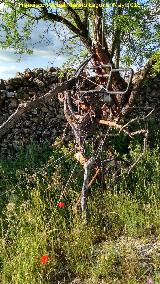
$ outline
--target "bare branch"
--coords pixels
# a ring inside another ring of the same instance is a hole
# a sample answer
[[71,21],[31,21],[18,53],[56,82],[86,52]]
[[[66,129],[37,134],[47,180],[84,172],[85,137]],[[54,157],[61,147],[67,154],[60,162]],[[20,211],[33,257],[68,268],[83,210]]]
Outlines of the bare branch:
[[154,111],[154,109],[152,109],[145,117],[141,118],[135,117],[137,118],[132,119],[126,124],[121,128],[120,132],[130,124],[136,121],[140,121],[141,119],[143,121],[151,115]]
[[91,170],[95,161],[95,157],[91,157],[84,165],[84,179],[82,188],[81,205],[82,212],[84,212],[86,208],[87,200],[88,191],[89,187],[89,179]]
[[129,175],[131,171],[140,160],[144,155],[144,152],[139,156],[138,157],[134,163],[132,164],[127,172],[128,176]]
[[58,93],[59,93],[74,85],[75,81],[75,79],[73,78],[59,85],[54,89],[45,94],[40,97],[33,100],[19,105],[17,109],[0,127],[0,139],[11,129],[20,117],[20,116],[33,108],[37,107],[40,103],[44,103],[49,101],[50,100],[54,97],[58,95]]
[[76,12],[69,4],[64,1],[65,5],[66,5],[67,9],[70,13],[74,20],[78,28],[86,31],[87,33],[87,25],[84,24],[81,20],[79,16]]

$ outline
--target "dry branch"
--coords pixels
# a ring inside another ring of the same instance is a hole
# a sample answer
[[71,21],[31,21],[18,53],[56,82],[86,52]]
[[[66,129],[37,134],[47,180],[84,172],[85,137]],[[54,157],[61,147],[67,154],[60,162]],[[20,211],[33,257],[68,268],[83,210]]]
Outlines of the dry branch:
[[130,167],[128,171],[127,170],[127,175],[129,175],[131,171],[134,167],[140,160],[144,155],[144,151],[136,160]]
[[89,179],[91,169],[95,161],[95,157],[91,157],[84,165],[84,180],[82,188],[82,195],[81,204],[82,210],[83,212],[86,207],[86,200],[88,191]]
[[0,126],[0,139],[12,128],[19,119],[21,116],[23,114],[29,111],[33,108],[38,107],[40,103],[45,103],[51,100],[61,92],[73,86],[75,82],[75,78],[73,78],[59,85],[45,94],[31,101],[26,102],[19,105],[16,111]]
[[117,124],[115,121],[110,121],[102,120],[97,121],[101,124],[107,125],[107,126],[115,128],[122,129],[122,125]]
[[146,116],[141,118],[137,117],[133,119],[132,119],[123,126],[120,131],[121,131],[125,128],[130,124],[136,121],[141,121],[139,120],[143,121],[151,115],[154,111],[154,109],[152,109]]

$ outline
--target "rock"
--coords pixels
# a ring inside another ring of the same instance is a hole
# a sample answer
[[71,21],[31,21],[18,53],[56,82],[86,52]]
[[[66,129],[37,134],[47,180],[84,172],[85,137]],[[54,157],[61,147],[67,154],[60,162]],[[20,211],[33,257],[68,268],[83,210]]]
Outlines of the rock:
[[48,109],[53,112],[54,108],[54,106],[49,106]]
[[17,78],[21,78],[22,74],[23,73],[17,72],[15,77]]
[[[15,127],[7,133],[2,141],[0,151],[9,156],[11,152],[15,153],[18,149],[16,140],[25,145],[32,139],[37,142],[44,142],[46,139],[50,141],[56,139],[57,135],[61,134],[65,125],[65,121],[63,105],[63,99],[61,104],[57,98],[54,98],[46,103],[41,104],[39,107],[33,109],[26,113],[22,114],[20,120],[16,123]],[[31,71],[28,67],[23,73],[17,72],[15,77],[8,80],[0,80],[0,124],[7,120],[10,115],[13,114],[18,105],[27,101],[33,100],[43,95],[47,92],[55,88],[60,80],[57,75],[60,69],[53,67],[44,70],[43,68],[35,68]],[[160,78],[154,75],[152,78],[147,81],[147,84],[144,84],[144,90],[140,90],[140,95],[137,101],[137,106],[149,106],[157,108],[157,117],[160,117],[158,108],[160,92]],[[134,118],[137,114],[137,110],[133,110]],[[67,73],[63,76],[67,78],[68,74]],[[66,78],[62,78],[61,81],[62,81]]]
[[6,90],[10,92],[10,91],[14,91],[14,86],[12,85],[6,85]]
[[2,79],[0,79],[0,90],[6,89],[5,88],[5,81]]
[[32,77],[31,77],[27,80],[30,82],[32,82],[34,78]]
[[48,112],[48,108],[44,107],[43,106],[41,110],[43,111],[41,112],[47,113]]
[[18,102],[16,98],[11,98],[9,106],[11,108],[16,108],[18,106]]
[[29,125],[30,127],[31,121],[26,120],[24,124],[24,125],[28,127]]
[[23,132],[26,134],[30,133],[30,129],[26,128],[22,130],[24,131]]
[[[37,123],[39,119],[38,117],[33,117],[32,120],[34,123]],[[32,129],[33,129],[33,128],[32,127]]]
[[39,73],[37,77],[38,79],[43,81],[43,72]]
[[27,93],[31,96],[36,96],[36,92],[34,91],[29,91],[29,93]]
[[157,91],[153,90],[150,95],[151,99],[153,97],[155,97],[157,96]]
[[54,67],[50,67],[49,70],[51,72],[57,72],[57,69]]
[[24,74],[25,78],[29,79],[30,78],[33,76],[33,72],[28,68],[26,70],[25,68]]
[[25,100],[29,100],[30,98],[30,97],[29,93],[25,93],[24,92],[23,97]]
[[4,99],[6,95],[6,91],[4,90],[0,90],[0,99]]
[[37,78],[36,78],[32,81],[39,87],[44,87],[45,86],[44,82],[43,82]]
[[52,84],[53,82],[55,86],[56,83],[58,83],[58,78],[56,74],[54,74],[50,76],[50,80]]
[[15,135],[16,134],[20,133],[20,129],[19,128],[15,128],[14,131]]
[[44,136],[50,136],[50,131],[46,130],[41,134]]
[[28,68],[27,67],[24,71],[24,74],[28,73],[32,73],[30,69]]
[[37,115],[38,111],[37,113],[37,109],[33,109],[32,112],[34,115]]
[[5,94],[7,98],[9,98],[14,97],[15,93],[13,92],[6,92]]

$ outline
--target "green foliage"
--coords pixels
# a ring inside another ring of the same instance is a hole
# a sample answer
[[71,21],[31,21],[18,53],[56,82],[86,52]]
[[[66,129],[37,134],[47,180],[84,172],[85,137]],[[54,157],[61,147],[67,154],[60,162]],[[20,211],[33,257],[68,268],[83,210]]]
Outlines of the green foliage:
[[160,73],[160,51],[158,51],[154,53],[152,57],[153,58],[151,59],[156,61],[156,64],[153,65],[153,69],[156,73]]
[[[65,204],[64,208],[58,208],[57,205],[61,192],[64,188],[76,162],[73,157],[74,145],[70,144],[67,149],[59,139],[50,148],[47,144],[42,147],[33,144],[25,150],[21,150],[16,160],[12,161],[1,161],[0,173],[1,177],[0,184],[1,188],[0,205],[1,229],[0,244],[1,282],[7,284],[14,283],[71,283],[73,279],[80,279],[80,283],[110,284],[114,283],[145,284],[148,278],[152,278],[157,284],[159,280],[158,270],[159,266],[158,251],[154,253],[147,262],[147,267],[142,265],[142,258],[137,251],[137,247],[146,245],[159,238],[160,232],[159,220],[160,216],[159,173],[160,169],[159,158],[159,148],[149,150],[141,160],[133,167],[132,171],[128,176],[128,168],[121,169],[120,175],[115,184],[112,175],[106,176],[106,189],[102,193],[97,185],[88,200],[88,204],[90,212],[90,223],[88,227],[81,219],[81,212],[76,205],[81,189],[83,173],[78,165],[66,189],[63,200]],[[129,148],[128,163],[133,164],[141,152],[141,146],[134,141]],[[48,261],[44,266],[39,262],[42,255],[48,255]],[[146,270],[149,265],[153,266],[154,270]]]
[[14,4],[12,1],[5,1],[3,9],[1,13],[0,12],[1,20],[0,27],[2,36],[0,42],[0,47],[3,49],[10,47],[12,48],[20,55],[24,53],[32,54],[32,51],[30,47],[28,47],[28,41],[30,40],[30,36],[33,28],[35,25],[35,21],[29,16],[30,14],[28,10],[23,8],[18,8],[17,2],[16,0]]
[[[117,33],[120,41],[121,57],[121,63],[128,66],[134,63],[134,65],[142,66],[147,61],[145,60],[152,56],[154,52],[159,50],[160,44],[159,46],[160,28],[158,18],[159,17],[158,10],[158,4],[157,0],[149,0],[145,1],[145,5],[142,0],[137,7],[127,7],[126,1],[121,1],[122,6],[118,8],[118,0],[115,0],[116,6],[112,6],[113,1],[108,1],[111,7],[103,10],[103,20],[105,33],[108,46],[111,51],[113,42],[118,40]],[[1,3],[5,5],[1,13],[1,18],[0,27],[2,35],[2,39],[0,41],[0,46],[3,48],[13,47],[18,54],[27,53],[32,54],[32,49],[29,45],[29,42],[33,28],[39,24],[38,19],[44,20],[45,22],[49,23],[49,21],[42,9],[35,9],[34,7],[26,8],[19,6],[19,1],[7,1],[1,1]],[[69,63],[74,54],[73,63],[74,67],[77,59],[79,60],[79,54],[84,51],[84,46],[82,43],[78,48],[79,40],[79,35],[74,34],[70,29],[70,36],[68,36],[68,28],[66,29],[65,25],[58,23],[57,30],[58,28],[58,36],[65,37],[63,48],[60,52],[67,53],[69,57]],[[87,13],[88,29],[88,34],[92,40],[93,36],[93,25],[94,9],[76,10],[76,12],[82,21],[84,20],[85,12]],[[73,26],[77,28],[77,25],[72,16],[68,11],[67,8],[56,10],[48,7],[48,13],[61,16],[68,20]],[[76,3],[76,1],[70,1],[71,4]]]
[[[80,54],[78,54],[71,52],[71,54],[69,54],[68,49],[66,50],[68,54],[69,55],[67,60],[65,62],[62,67],[62,70],[67,70],[67,74],[68,72],[68,70],[72,69],[72,73],[73,73],[73,69],[75,69],[78,65],[79,67],[81,63],[88,57],[88,53],[87,49],[83,48],[81,51],[81,48],[79,53]],[[75,45],[75,49],[76,49],[77,43],[76,41]]]

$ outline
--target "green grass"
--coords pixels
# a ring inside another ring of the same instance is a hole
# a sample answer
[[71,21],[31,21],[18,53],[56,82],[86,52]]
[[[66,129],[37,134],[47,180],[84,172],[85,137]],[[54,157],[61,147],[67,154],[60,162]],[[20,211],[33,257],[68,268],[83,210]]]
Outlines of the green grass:
[[[117,182],[113,182],[111,172],[106,179],[106,187],[104,191],[99,190],[98,185],[93,186],[92,194],[87,201],[90,212],[90,222],[88,226],[81,219],[81,213],[76,203],[80,193],[83,174],[78,164],[72,178],[66,188],[65,195],[62,199],[65,203],[65,207],[60,209],[57,205],[61,191],[65,187],[67,179],[75,164],[72,153],[73,145],[68,150],[60,142],[55,147],[30,145],[26,150],[21,150],[17,159],[10,161],[2,160],[0,166],[0,173],[1,177],[0,184],[0,217],[1,225],[0,248],[0,266],[1,272],[0,283],[7,284],[73,283],[92,284],[113,284],[136,284],[141,283],[146,284],[148,280],[152,279],[154,284],[160,283],[160,254],[157,246],[148,256],[141,254],[141,248],[146,247],[150,244],[160,244],[160,182],[159,149],[157,148],[148,151],[128,176],[126,169],[122,170]],[[131,164],[141,152],[140,147],[133,144],[128,154]],[[48,255],[48,261],[45,265],[41,264],[40,259],[43,255]],[[57,159],[64,154],[65,158],[58,163]],[[124,155],[124,160],[129,158]]]

